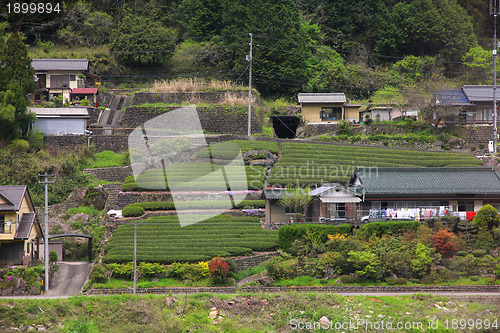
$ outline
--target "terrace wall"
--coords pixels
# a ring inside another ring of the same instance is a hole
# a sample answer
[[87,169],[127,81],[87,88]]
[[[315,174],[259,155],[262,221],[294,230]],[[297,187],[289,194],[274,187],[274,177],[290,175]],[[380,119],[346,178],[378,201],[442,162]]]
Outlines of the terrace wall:
[[[133,105],[138,105],[148,103],[180,104],[187,102],[193,104],[197,103],[220,104],[224,99],[227,92],[224,91],[220,92],[186,92],[164,93],[134,93]],[[248,98],[248,92],[235,91],[230,94],[238,98]]]
[[[247,108],[243,107],[224,107],[218,106],[216,107],[198,107],[197,110],[203,130],[207,133],[230,133],[243,135],[247,133]],[[153,118],[170,111],[177,109],[179,107],[129,107],[124,110],[121,122],[125,127],[134,128]],[[262,131],[262,127],[254,112],[252,114],[252,132],[259,133]]]
[[[500,292],[500,286],[496,285],[475,285],[453,286],[436,286],[431,285],[427,286],[326,286],[322,287],[312,286],[282,287],[274,287],[252,286],[240,288],[232,287],[174,287],[152,288],[137,288],[137,293],[142,294],[171,294],[214,293],[220,293],[227,294],[240,292],[241,293],[250,293],[265,292],[270,293],[293,292],[309,292],[332,293],[383,293],[406,292],[417,293],[421,292],[428,293],[438,292],[459,293],[471,292],[478,293],[496,293]],[[90,295],[127,294],[133,293],[132,288],[117,288],[115,289],[90,289],[84,293]]]
[[279,252],[271,252],[273,253],[269,253],[251,256],[234,258],[232,259],[236,267],[237,272],[250,268],[257,266],[263,262],[272,258],[279,256]]

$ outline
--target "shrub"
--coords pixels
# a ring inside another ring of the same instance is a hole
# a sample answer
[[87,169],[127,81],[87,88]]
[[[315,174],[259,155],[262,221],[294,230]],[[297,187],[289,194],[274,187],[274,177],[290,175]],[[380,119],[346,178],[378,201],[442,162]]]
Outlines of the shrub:
[[474,257],[479,258],[485,256],[487,253],[488,252],[484,249],[477,249],[472,252],[472,254]]
[[204,264],[176,263],[172,263],[168,268],[167,272],[167,276],[181,280],[188,280],[197,281],[202,279],[207,276]]
[[357,277],[349,275],[342,275],[340,278],[341,283],[347,284],[348,283],[355,283],[357,281]]
[[108,281],[107,276],[107,270],[105,265],[101,264],[98,264],[94,265],[93,269],[90,275],[90,281],[93,283],[105,283]]
[[52,262],[57,262],[58,260],[58,256],[56,251],[50,251],[49,256],[49,261]]
[[129,205],[130,206],[126,206],[122,211],[122,215],[125,217],[136,217],[144,215],[145,209],[139,206]]
[[379,237],[385,234],[399,234],[404,231],[413,230],[417,230],[420,225],[419,221],[388,221],[386,222],[374,222],[363,225],[360,227],[359,232],[369,235],[375,235]]
[[475,282],[479,281],[480,277],[478,276],[470,276],[469,278],[470,280]]
[[486,277],[484,281],[486,285],[495,285],[496,283],[495,278],[491,277],[488,277],[487,279]]
[[490,250],[494,248],[495,247],[495,243],[492,232],[484,225],[480,225],[479,228],[476,241],[476,247],[481,249]]
[[138,268],[144,277],[161,277],[166,275],[166,273],[165,266],[161,264],[157,263],[152,263],[140,262]]
[[229,269],[228,264],[219,257],[217,257],[212,259],[209,263],[209,276],[212,281],[216,284],[221,284],[227,282],[228,275],[229,273]]
[[21,139],[17,139],[12,142],[11,145],[15,151],[19,152],[20,153],[25,153],[29,151],[30,147],[29,143],[25,140]]
[[308,233],[312,237],[317,236],[322,242],[326,242],[329,234],[349,234],[352,227],[348,224],[344,224],[338,227],[329,225],[322,225],[300,224],[294,224],[292,225],[286,225],[280,228],[278,234],[278,243],[280,248],[285,251],[289,251],[291,245],[296,239],[300,238]]
[[486,204],[482,208],[478,210],[472,222],[475,227],[478,228],[485,226],[491,231],[494,227],[499,227],[500,223],[500,219],[497,211],[492,205]]
[[442,254],[443,258],[449,258],[453,257],[454,252],[457,250],[457,246],[455,241],[454,241],[457,237],[446,229],[440,230],[434,235],[432,237],[434,241],[433,246],[438,252]]
[[267,270],[269,276],[276,280],[288,278],[292,278],[297,277],[297,271],[296,267],[298,266],[298,258],[286,259],[282,257],[278,257],[270,260],[264,264]]
[[386,281],[388,285],[406,285],[408,281],[404,278],[398,278],[392,279],[394,278],[390,278],[386,280]]
[[464,256],[468,255],[468,252],[466,251],[457,251],[455,254],[455,256],[466,257]]

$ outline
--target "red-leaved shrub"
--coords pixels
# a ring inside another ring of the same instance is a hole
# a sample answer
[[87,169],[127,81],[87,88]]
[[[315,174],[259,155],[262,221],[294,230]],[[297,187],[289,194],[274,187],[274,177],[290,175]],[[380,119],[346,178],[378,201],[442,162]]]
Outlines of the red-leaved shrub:
[[228,264],[219,257],[214,257],[209,263],[209,276],[211,280],[215,283],[223,283],[227,282],[227,280],[229,272],[229,268]]
[[451,258],[457,250],[457,245],[455,239],[458,237],[447,229],[443,229],[438,231],[435,235],[432,235],[433,241],[434,239],[433,246],[438,252],[442,254],[443,258]]

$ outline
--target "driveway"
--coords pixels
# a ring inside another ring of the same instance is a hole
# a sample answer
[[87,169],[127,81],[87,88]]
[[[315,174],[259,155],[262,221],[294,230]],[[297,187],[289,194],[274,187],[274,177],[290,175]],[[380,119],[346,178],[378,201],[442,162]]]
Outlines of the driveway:
[[58,262],[59,269],[55,273],[46,296],[72,296],[81,293],[83,286],[87,280],[91,270],[91,263],[87,262]]

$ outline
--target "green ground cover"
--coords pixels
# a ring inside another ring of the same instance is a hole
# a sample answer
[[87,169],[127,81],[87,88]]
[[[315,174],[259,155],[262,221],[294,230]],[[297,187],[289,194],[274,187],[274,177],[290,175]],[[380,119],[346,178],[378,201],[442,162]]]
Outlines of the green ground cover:
[[[195,224],[184,227],[180,227],[177,216],[164,216],[151,218],[140,222],[138,229],[138,261],[150,262],[169,263],[177,261],[189,261],[193,262],[211,259],[218,255],[222,256],[243,255],[258,251],[273,249],[277,248],[277,232],[262,230],[258,218],[246,217],[232,217],[221,215]],[[133,239],[134,223],[128,223],[121,226],[115,231],[106,248],[106,255],[103,262],[128,262],[133,260]]]
[[315,184],[320,185],[326,182],[339,182],[344,183],[349,180],[356,167],[466,167],[481,166],[482,162],[471,155],[467,154],[440,152],[432,152],[372,147],[364,147],[302,143],[282,143],[282,156],[272,169],[269,180],[269,184],[275,186],[310,186]]
[[[144,296],[124,295],[85,297],[81,296],[64,299],[16,299],[0,300],[0,328],[7,330],[11,327],[35,330],[37,324],[51,332],[166,332],[170,333],[191,332],[236,332],[240,333],[261,332],[290,332],[296,330],[293,325],[309,323],[317,325],[320,318],[324,316],[335,325],[363,319],[365,323],[391,323],[394,329],[398,321],[409,326],[396,332],[455,332],[461,329],[467,331],[475,331],[480,323],[482,332],[495,332],[499,324],[497,315],[500,311],[500,305],[482,304],[457,300],[450,297],[419,294],[408,296],[343,296],[335,294],[290,293],[274,294],[265,293],[252,295],[216,295],[204,293],[185,296],[148,295]],[[305,329],[301,332],[374,332],[373,327],[363,325],[351,326],[343,329]],[[212,307],[216,307],[217,312],[213,320],[209,316]]]

